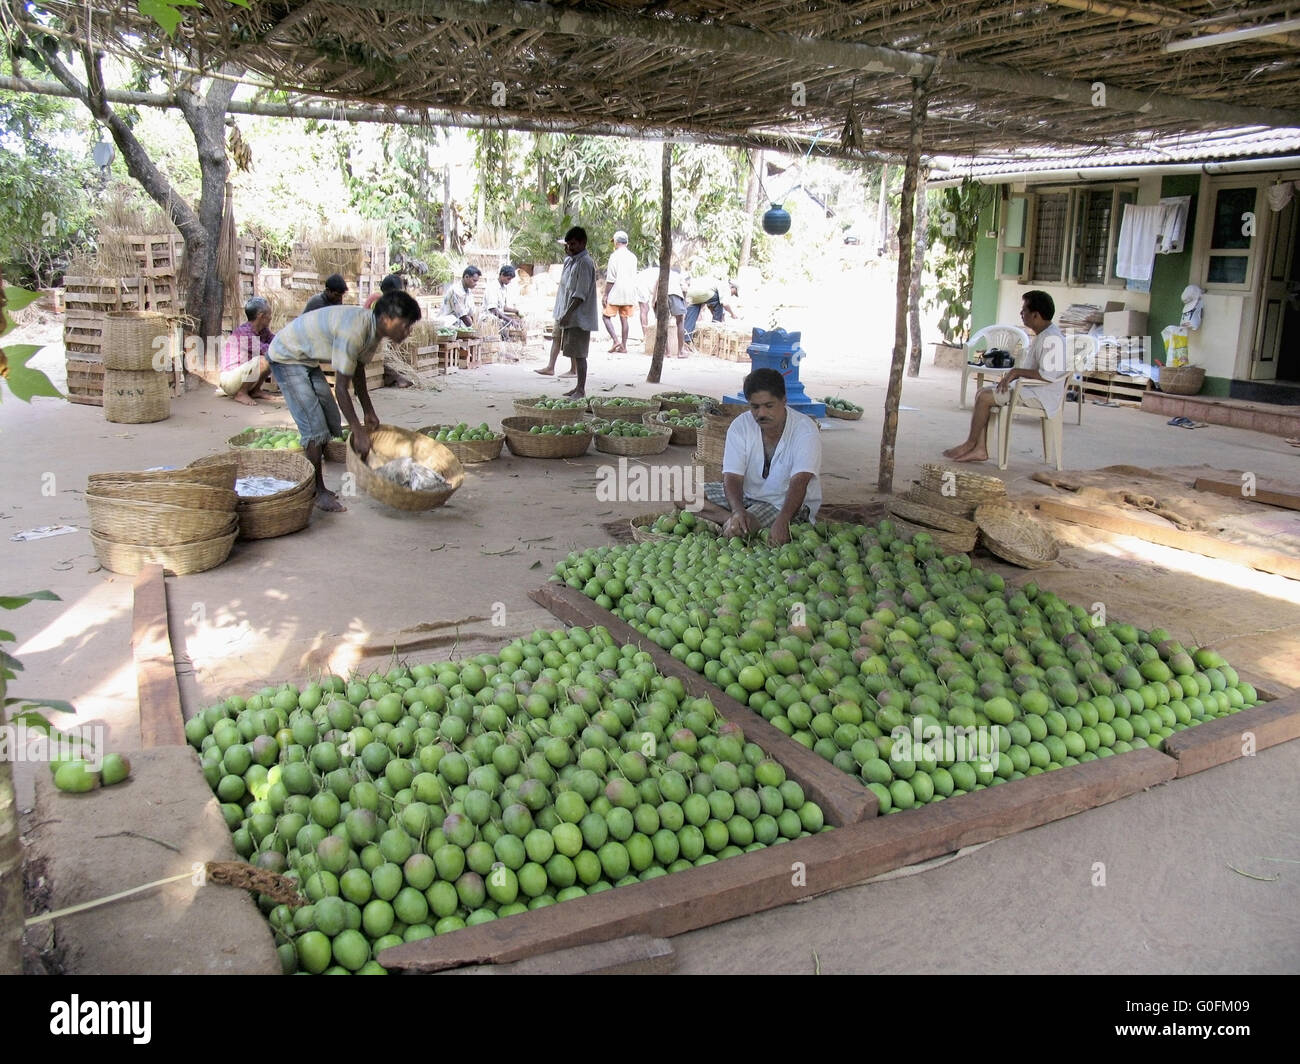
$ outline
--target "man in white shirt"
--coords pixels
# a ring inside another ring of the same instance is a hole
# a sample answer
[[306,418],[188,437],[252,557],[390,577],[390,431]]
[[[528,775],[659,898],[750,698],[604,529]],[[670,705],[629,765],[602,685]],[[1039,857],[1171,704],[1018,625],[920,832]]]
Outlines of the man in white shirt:
[[[1052,296],[1040,290],[1031,290],[1022,297],[1021,319],[1025,327],[1035,334],[1022,364],[1002,375],[995,386],[982,387],[976,395],[969,436],[961,443],[942,452],[946,458],[964,462],[979,462],[988,460],[986,437],[991,408],[995,405],[1005,408],[1011,397],[1010,385],[1017,380],[1057,382],[1067,372],[1065,337],[1053,322],[1055,308]],[[1054,390],[1043,389],[1034,393],[1032,398],[1042,406],[1048,417],[1054,416],[1064,396]]]
[[777,545],[789,543],[791,522],[814,522],[822,500],[819,475],[821,460],[820,430],[813,419],[787,407],[785,382],[779,371],[759,368],[744,379],[743,390],[751,411],[733,419],[724,445],[723,482],[705,484],[700,516],[722,523],[724,536],[737,537],[764,527],[769,528],[769,542]]
[[[625,353],[631,316],[637,301],[637,258],[627,247],[628,235],[620,230],[615,233],[613,239],[615,247],[606,269],[605,300],[603,320],[612,342],[610,353]],[[615,333],[612,318],[618,316],[621,322],[621,341]]]
[[459,328],[472,328],[474,324],[474,304],[472,292],[476,285],[481,274],[480,268],[470,265],[464,270],[460,281],[449,286],[444,298],[442,309],[443,320],[449,324],[454,324]]

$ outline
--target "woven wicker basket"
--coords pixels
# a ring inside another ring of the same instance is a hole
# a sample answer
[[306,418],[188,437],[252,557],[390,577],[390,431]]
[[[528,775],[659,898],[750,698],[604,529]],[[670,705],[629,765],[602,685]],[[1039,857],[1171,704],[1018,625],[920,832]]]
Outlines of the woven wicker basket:
[[[631,534],[636,542],[660,542],[678,538],[671,534],[652,532],[649,528],[664,514],[647,514],[631,519],[630,524]],[[715,536],[720,536],[722,532],[722,526],[713,521],[696,516],[694,520],[695,531],[710,533]]]
[[152,546],[117,542],[92,531],[91,538],[97,558],[105,569],[125,575],[137,575],[145,564],[161,564],[166,572],[179,576],[205,571],[223,563],[229,555],[238,534],[236,519],[232,517],[223,534],[194,542],[164,546]]
[[724,436],[732,421],[749,411],[749,405],[735,403],[724,403],[715,411],[706,414],[706,429],[711,428],[715,431],[720,431]]
[[590,446],[594,433],[589,431],[580,435],[533,435],[528,431],[533,425],[547,424],[537,419],[525,417],[504,418],[501,425],[506,436],[506,443],[513,454],[524,457],[555,459],[577,457],[586,453]]
[[1203,367],[1186,365],[1178,367],[1161,367],[1158,385],[1160,391],[1168,394],[1192,396],[1199,393],[1204,383],[1206,372]]
[[929,536],[936,546],[948,553],[967,553],[976,547],[977,536],[973,533],[968,535],[942,531],[916,524],[897,517],[892,517],[891,520],[899,532],[909,537],[923,533]]
[[346,437],[341,440],[331,440],[325,444],[322,454],[325,461],[337,463],[342,463],[346,461],[346,456],[348,447]]
[[248,428],[227,439],[227,445],[233,449],[264,449],[262,448],[253,448],[249,446],[259,435],[269,430],[278,432],[285,431],[298,432],[296,425],[289,424],[287,425],[263,426],[256,426]]
[[[500,456],[506,439],[505,433],[497,433],[493,440],[451,441],[453,440],[437,441],[453,453],[462,464],[471,464],[494,460]],[[453,429],[453,425],[429,425],[418,430],[421,434],[431,436],[443,428]]]
[[928,463],[922,466],[922,486],[930,491],[944,495],[946,486],[951,485],[956,491],[946,497],[962,500],[964,504],[977,506],[984,502],[1006,498],[1006,484],[998,478],[961,470],[953,470],[938,464]]
[[886,507],[891,515],[914,524],[937,530],[973,537],[978,531],[977,526],[971,521],[939,508],[932,507],[900,497],[889,499]]
[[658,411],[660,407],[659,400],[634,397],[635,405],[611,405],[609,401],[593,398],[589,402],[590,413],[596,417],[610,420],[621,419],[629,421],[639,421],[645,413]]
[[89,475],[88,490],[95,491],[106,485],[161,485],[174,483],[185,484],[200,484],[233,490],[238,469],[233,458],[218,456],[203,466],[192,466],[173,470],[101,472]]
[[213,537],[222,531],[233,515],[233,510],[193,510],[180,506],[87,494],[85,498],[91,519],[91,530],[101,536],[119,542],[145,546],[161,546],[192,542]]
[[1033,569],[1045,567],[1055,561],[1059,554],[1059,547],[1051,535],[1031,516],[1005,503],[986,503],[976,509],[975,518],[983,543],[992,553],[1017,566]]
[[135,371],[105,369],[103,409],[105,420],[116,423],[131,424],[151,423],[167,419],[170,413],[170,392],[167,377],[151,369]]
[[162,504],[196,510],[225,511],[232,514],[236,511],[237,497],[232,489],[201,484],[175,481],[163,481],[139,483],[129,482],[103,481],[91,485],[87,495],[107,499],[118,499],[143,503]]
[[918,504],[966,519],[971,518],[976,507],[975,503],[956,497],[950,497],[917,485],[904,494],[902,498]]
[[271,476],[294,482],[294,487],[269,496],[252,498],[240,498],[236,507],[241,538],[248,539],[272,538],[301,530],[308,524],[315,501],[315,472],[310,462],[299,453],[283,451],[237,450],[196,460],[190,466],[199,467],[235,462],[237,478],[258,475]]
[[[669,392],[655,394],[653,398],[660,403],[659,411],[670,411],[691,414],[701,413],[700,404],[687,400],[682,397],[695,393]],[[710,398],[707,403],[707,412],[722,406],[721,402]]]
[[834,419],[839,419],[855,421],[860,420],[863,416],[863,411],[861,410],[854,412],[841,411],[827,404],[826,409],[827,416]]
[[[371,434],[371,451],[364,461],[349,442],[346,467],[356,478],[359,487],[378,500],[397,509],[413,512],[430,510],[442,506],[464,482],[464,470],[459,460],[445,445],[417,432],[393,426],[381,426]],[[391,460],[410,456],[421,465],[438,472],[447,482],[447,488],[431,491],[419,491],[399,486],[374,471]]]
[[661,420],[666,414],[683,413],[682,411],[662,410],[658,412],[644,414],[642,419],[644,424],[667,427],[671,430],[670,444],[677,446],[685,446],[696,447],[698,440],[698,431],[695,427],[682,425],[670,425]]
[[141,371],[153,370],[155,356],[166,351],[156,342],[160,336],[169,341],[169,329],[166,317],[153,311],[109,311],[104,316],[101,337],[102,360],[106,370]]
[[526,399],[514,400],[515,416],[529,418],[545,424],[571,424],[583,421],[589,412],[585,406],[571,409],[556,409],[540,408],[535,405],[541,397]]
[[647,426],[655,434],[651,436],[621,437],[604,434],[598,432],[595,436],[596,449],[604,453],[625,456],[647,456],[663,453],[669,445],[672,434],[670,426]]

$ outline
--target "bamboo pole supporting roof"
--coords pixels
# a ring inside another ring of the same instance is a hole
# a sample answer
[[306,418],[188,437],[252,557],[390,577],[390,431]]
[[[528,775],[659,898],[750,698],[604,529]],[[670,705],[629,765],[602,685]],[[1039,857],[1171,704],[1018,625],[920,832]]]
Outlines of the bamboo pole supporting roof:
[[[247,10],[220,0],[199,0],[172,41],[189,66],[212,70],[228,59],[242,64],[251,76],[287,91],[351,103],[436,111],[482,120],[576,131],[606,128],[769,146],[783,137],[814,138],[830,153],[906,154],[913,78],[926,80],[930,103],[923,143],[927,155],[970,156],[1050,146],[1130,148],[1162,136],[1238,127],[1300,126],[1300,33],[1282,31],[1194,50],[1164,53],[1165,43],[1279,22],[1277,3],[1181,0],[1153,4],[1100,0],[795,0],[627,0],[532,2],[528,0],[251,0]],[[111,0],[34,0],[71,36],[110,50],[161,54],[162,31],[130,5]],[[842,143],[842,132],[861,127],[861,144]]]

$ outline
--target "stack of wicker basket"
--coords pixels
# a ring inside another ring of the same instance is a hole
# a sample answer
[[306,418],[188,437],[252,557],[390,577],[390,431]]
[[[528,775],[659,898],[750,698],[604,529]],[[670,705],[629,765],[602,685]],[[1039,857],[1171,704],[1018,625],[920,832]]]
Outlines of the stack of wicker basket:
[[226,561],[239,530],[234,488],[235,464],[226,461],[203,468],[147,472],[115,472],[92,474],[85,495],[91,518],[91,539],[100,564],[112,571],[134,576],[146,564],[157,563],[176,576],[208,570]]
[[155,312],[134,310],[106,313],[102,335],[103,362],[105,367],[103,405],[105,420],[117,423],[139,424],[165,420],[170,414],[170,389],[168,376],[155,363],[156,356],[169,354],[170,333],[166,317]]
[[949,552],[966,553],[976,546],[978,529],[973,519],[975,508],[986,501],[1006,499],[1005,485],[1000,479],[962,470],[954,470],[934,464],[928,464],[923,467],[923,480],[905,494],[888,502],[888,509],[892,519],[901,531],[913,536],[920,531],[929,534],[937,546]]
[[748,411],[748,406],[736,403],[724,403],[717,412],[705,414],[705,426],[697,430],[695,463],[703,467],[706,482],[721,481],[723,460],[727,432],[733,420]]
[[315,471],[311,463],[300,453],[291,451],[236,449],[222,454],[199,459],[190,464],[191,471],[218,467],[235,466],[237,477],[267,476],[288,482],[293,486],[266,496],[237,497],[238,535],[244,539],[272,538],[299,531],[308,524],[316,500]]

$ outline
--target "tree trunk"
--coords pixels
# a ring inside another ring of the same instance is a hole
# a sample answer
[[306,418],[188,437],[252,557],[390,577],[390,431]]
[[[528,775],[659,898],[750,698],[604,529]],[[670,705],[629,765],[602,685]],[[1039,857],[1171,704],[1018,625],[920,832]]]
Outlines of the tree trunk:
[[739,269],[743,269],[748,265],[752,249],[753,225],[754,212],[757,206],[763,161],[763,150],[750,150],[746,153],[749,164],[745,203],[745,225],[739,259]]
[[913,242],[912,271],[909,299],[909,313],[911,337],[911,347],[907,371],[908,376],[918,377],[923,356],[919,301],[925,255],[928,241],[928,199],[925,188],[928,172],[927,167],[919,176],[919,194],[916,211],[916,228]]
[[[57,55],[44,53],[52,74],[73,93],[109,131],[131,175],[170,218],[185,241],[188,281],[185,312],[199,322],[199,335],[215,335],[221,331],[222,293],[216,266],[218,245],[224,204],[224,189],[229,167],[225,150],[224,117],[238,84],[235,80],[213,79],[204,98],[186,87],[176,90],[175,99],[195,139],[201,175],[201,195],[197,212],[180,196],[145,151],[128,126],[108,104],[99,57],[83,47],[81,54],[87,75],[83,85]],[[221,72],[238,76],[243,68],[227,62]]]
[[877,220],[879,228],[879,257],[887,256],[889,248],[888,205],[889,171],[889,164],[881,164],[881,185],[879,197]]
[[647,383],[660,383],[664,357],[668,344],[668,330],[676,326],[675,319],[669,314],[667,289],[672,257],[672,245],[671,228],[672,206],[671,166],[672,144],[666,139],[662,145],[661,178],[661,238],[658,292],[655,306],[656,324],[656,334],[651,363],[647,378]]
[[908,152],[901,197],[899,221],[899,249],[896,294],[895,338],[888,382],[879,461],[878,490],[881,494],[892,494],[899,406],[908,335],[907,313],[911,283],[911,262],[914,200],[928,98],[923,82],[913,78],[913,85]]

